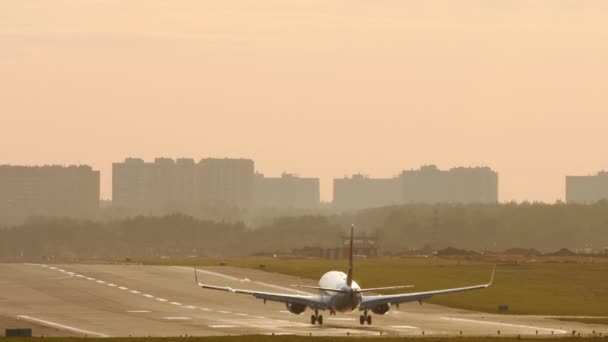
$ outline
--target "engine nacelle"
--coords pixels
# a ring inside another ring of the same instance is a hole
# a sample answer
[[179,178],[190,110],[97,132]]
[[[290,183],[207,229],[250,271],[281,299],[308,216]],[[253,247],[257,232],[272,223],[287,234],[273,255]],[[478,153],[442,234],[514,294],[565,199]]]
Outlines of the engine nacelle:
[[371,309],[374,314],[380,315],[384,315],[389,312],[390,309],[390,305],[386,303],[374,307]]
[[306,310],[307,306],[303,304],[293,303],[286,303],[286,307],[288,311],[294,314],[298,314],[298,315],[302,313]]

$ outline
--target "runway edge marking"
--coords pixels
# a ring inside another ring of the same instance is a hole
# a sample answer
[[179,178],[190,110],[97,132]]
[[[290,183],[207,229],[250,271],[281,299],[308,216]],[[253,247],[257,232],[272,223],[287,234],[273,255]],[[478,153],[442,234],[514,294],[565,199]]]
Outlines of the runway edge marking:
[[481,324],[493,325],[511,327],[518,328],[522,328],[534,330],[548,331],[552,331],[556,333],[565,334],[569,332],[561,329],[556,329],[540,327],[526,325],[518,324],[504,323],[502,322],[486,321],[469,319],[452,317],[440,317],[441,319],[446,320],[474,323]]
[[95,332],[70,326],[41,319],[25,315],[18,315],[17,318],[34,322],[44,325],[52,327],[58,328],[88,335],[92,335],[100,337],[110,337],[109,335],[102,333]]

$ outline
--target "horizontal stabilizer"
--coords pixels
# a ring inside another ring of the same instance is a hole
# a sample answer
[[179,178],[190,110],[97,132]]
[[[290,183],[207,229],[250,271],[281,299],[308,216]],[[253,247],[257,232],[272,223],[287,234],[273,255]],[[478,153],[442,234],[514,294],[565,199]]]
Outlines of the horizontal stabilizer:
[[[415,285],[400,285],[402,286],[379,287],[375,288],[359,289],[353,289],[352,292],[356,293],[360,293],[376,291],[390,290],[406,288],[411,288]],[[304,288],[324,291],[340,293],[349,293],[352,291],[347,290],[327,288],[319,287],[315,286],[299,285],[291,285],[291,286],[300,288]]]
[[290,286],[301,288],[311,289],[325,291],[340,293],[350,293],[350,291],[339,289],[326,288],[313,286],[301,285],[292,285]]
[[367,292],[377,291],[390,290],[407,288],[412,288],[416,286],[414,285],[402,285],[398,286],[381,287],[373,288],[367,288],[358,290],[355,292],[362,292],[360,293]]

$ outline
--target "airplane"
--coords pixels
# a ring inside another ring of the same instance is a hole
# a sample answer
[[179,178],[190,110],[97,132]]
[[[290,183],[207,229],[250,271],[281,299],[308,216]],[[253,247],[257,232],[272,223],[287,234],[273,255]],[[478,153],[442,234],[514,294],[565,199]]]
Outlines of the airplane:
[[339,271],[329,271],[322,276],[319,281],[319,286],[291,285],[296,287],[316,290],[320,291],[318,295],[297,295],[256,291],[244,289],[236,289],[225,286],[218,286],[200,283],[198,280],[196,268],[194,268],[196,284],[204,289],[218,290],[241,294],[247,294],[263,300],[284,303],[289,312],[295,314],[302,314],[308,307],[315,312],[310,318],[311,325],[323,324],[323,316],[318,312],[328,310],[331,316],[339,312],[351,312],[357,309],[362,312],[359,320],[361,325],[372,325],[372,317],[369,312],[379,315],[384,315],[388,313],[392,304],[397,307],[402,303],[425,300],[435,295],[467,291],[487,288],[493,283],[495,265],[489,283],[464,287],[421,292],[407,293],[388,295],[364,295],[364,293],[413,287],[413,285],[407,285],[372,288],[361,288],[353,279],[353,238],[354,224],[351,228],[348,269],[346,274]]

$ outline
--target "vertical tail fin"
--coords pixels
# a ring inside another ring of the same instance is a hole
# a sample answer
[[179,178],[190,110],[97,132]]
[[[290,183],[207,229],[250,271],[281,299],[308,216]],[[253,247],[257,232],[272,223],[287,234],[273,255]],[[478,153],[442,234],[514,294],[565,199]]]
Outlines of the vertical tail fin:
[[354,225],[355,224],[351,225],[350,243],[349,254],[349,258],[347,276],[347,284],[349,287],[352,286],[353,276],[353,239],[354,229]]

